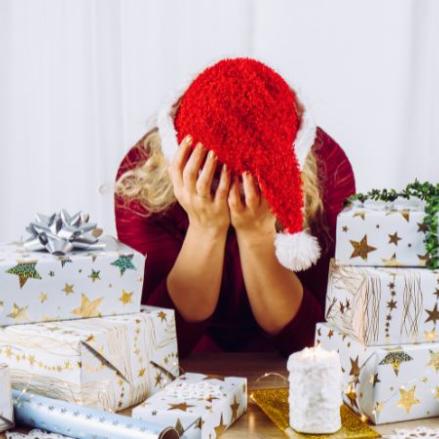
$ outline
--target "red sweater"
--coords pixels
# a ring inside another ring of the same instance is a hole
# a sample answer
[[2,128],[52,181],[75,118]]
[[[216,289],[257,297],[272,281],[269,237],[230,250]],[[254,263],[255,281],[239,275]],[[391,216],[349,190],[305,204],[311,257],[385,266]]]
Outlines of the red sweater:
[[[303,301],[297,314],[277,336],[270,336],[259,327],[252,313],[247,295],[242,273],[236,236],[233,227],[229,229],[226,244],[224,266],[219,301],[214,315],[205,321],[194,323],[186,322],[176,310],[176,318],[179,350],[181,355],[187,355],[203,339],[201,345],[205,344],[206,337],[220,349],[230,351],[260,351],[274,348],[285,355],[313,344],[315,325],[317,321],[322,321],[325,298],[329,261],[334,254],[336,218],[346,198],[355,192],[355,185],[353,173],[349,160],[339,145],[322,130],[318,129],[313,151],[317,158],[324,208],[323,225],[312,233],[319,238],[323,251],[322,256],[316,265],[298,275],[304,287]],[[143,289],[143,303],[151,305],[175,308],[166,286],[166,279],[176,259],[182,245],[188,225],[188,218],[182,207],[177,202],[165,212],[148,216],[140,215],[142,208],[136,203],[132,203],[127,209],[116,196],[115,212],[117,232],[120,240],[147,256],[145,267],[145,277]],[[124,172],[146,158],[145,152],[139,149],[140,141],[126,155],[118,171],[117,178]]]

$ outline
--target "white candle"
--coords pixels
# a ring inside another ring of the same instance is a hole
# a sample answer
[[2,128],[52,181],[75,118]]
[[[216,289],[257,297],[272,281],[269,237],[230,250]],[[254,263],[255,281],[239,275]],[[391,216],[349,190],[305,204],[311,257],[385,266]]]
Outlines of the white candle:
[[341,429],[340,406],[342,402],[341,391],[341,368],[339,354],[334,351],[327,351],[319,346],[313,348],[307,348],[290,356],[287,365],[289,373],[289,414],[290,426],[295,430],[302,433],[323,434],[333,433]]

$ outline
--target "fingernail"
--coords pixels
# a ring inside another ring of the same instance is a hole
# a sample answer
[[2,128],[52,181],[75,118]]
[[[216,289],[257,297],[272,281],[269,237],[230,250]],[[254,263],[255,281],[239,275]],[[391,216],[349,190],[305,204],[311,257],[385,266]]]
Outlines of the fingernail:
[[215,159],[215,155],[213,151],[214,150],[210,150],[208,153],[209,160],[210,159]]
[[192,136],[189,134],[188,134],[185,139],[186,144],[187,143],[191,143],[192,141]]

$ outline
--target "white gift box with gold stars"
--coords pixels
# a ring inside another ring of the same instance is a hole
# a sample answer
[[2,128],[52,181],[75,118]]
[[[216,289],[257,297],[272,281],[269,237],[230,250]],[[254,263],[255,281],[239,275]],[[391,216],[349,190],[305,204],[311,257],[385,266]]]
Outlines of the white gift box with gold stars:
[[134,408],[132,412],[133,417],[146,420],[161,425],[174,425],[184,439],[214,439],[218,437],[240,417],[247,410],[247,378],[210,376],[196,373],[186,373],[167,386],[164,390],[155,394],[140,405]]
[[4,431],[13,427],[14,423],[12,398],[11,387],[10,370],[6,364],[0,364],[0,432]]
[[425,266],[427,261],[427,255],[424,241],[427,228],[423,222],[425,216],[422,201],[417,199],[405,200],[401,199],[394,202],[385,202],[368,200],[363,203],[358,202],[346,208],[338,215],[336,237],[336,260],[338,264],[380,266]]
[[432,270],[420,268],[359,267],[355,266],[338,265],[332,260],[330,264],[326,302],[326,320],[344,332],[355,337],[366,345],[380,345],[439,341],[439,332],[436,328],[439,318],[439,270]]
[[12,383],[15,388],[24,389],[49,397],[110,410],[119,410],[143,401],[146,397],[163,388],[171,379],[179,374],[177,346],[174,311],[167,309],[151,307],[145,307],[141,312],[127,315],[54,322],[15,325],[0,329],[0,361],[8,364],[11,370]]
[[344,401],[357,412],[366,416],[375,424],[379,424],[439,416],[439,343],[398,345],[383,347],[368,347],[326,323],[318,323],[316,330],[316,343],[328,350],[335,350],[339,352],[342,366],[344,393]]
[[0,299],[0,326],[35,322],[64,320],[139,312],[143,284],[144,256],[113,238],[108,236],[101,239],[105,246],[104,250],[84,251],[76,251],[60,257],[43,251],[26,251],[21,243],[0,244],[0,281],[2,292]]

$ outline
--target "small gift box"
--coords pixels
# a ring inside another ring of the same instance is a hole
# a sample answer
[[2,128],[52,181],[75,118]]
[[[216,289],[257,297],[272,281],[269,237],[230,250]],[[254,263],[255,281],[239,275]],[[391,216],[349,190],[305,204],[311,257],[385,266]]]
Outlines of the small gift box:
[[362,267],[338,265],[331,261],[330,266],[326,302],[326,320],[344,332],[355,337],[366,345],[382,345],[404,343],[427,342],[434,342],[439,340],[439,334],[436,329],[436,324],[439,320],[439,270],[430,270],[419,268],[402,268]]
[[[400,197],[392,201],[384,201],[367,199],[363,202],[357,200],[353,202],[338,215],[336,237],[336,262],[340,264],[363,266],[414,266],[423,267],[427,264],[429,257],[426,245],[426,235],[430,226],[426,223],[425,201],[412,197],[408,199]],[[437,226],[434,231],[437,235]]]
[[13,407],[12,400],[11,385],[10,370],[6,364],[0,364],[0,432],[2,432],[13,427],[14,426]]
[[384,347],[368,347],[330,325],[323,323],[318,323],[316,330],[316,343],[328,350],[333,350],[339,352],[342,367],[345,403],[357,412],[365,415],[375,424],[379,424],[439,416],[439,343],[407,345],[395,345]]
[[228,377],[212,377],[207,375],[192,373],[186,373],[138,406],[133,409],[132,416],[161,425],[174,425],[184,439],[212,439],[216,438],[243,414],[247,408],[247,382],[246,378]]
[[110,315],[134,313],[139,311],[143,282],[144,256],[111,237],[104,237],[99,242],[104,247],[91,250],[76,250],[64,255],[53,254],[40,250],[28,251],[22,243],[0,244],[0,283],[2,287],[2,300],[0,310],[0,326],[36,322],[66,320]]
[[12,381],[15,388],[24,388],[48,397],[110,410],[120,410],[144,400],[147,396],[159,390],[179,373],[174,314],[173,310],[150,307],[146,307],[143,312],[121,316],[18,325],[0,329],[0,361],[8,363],[11,369]]

